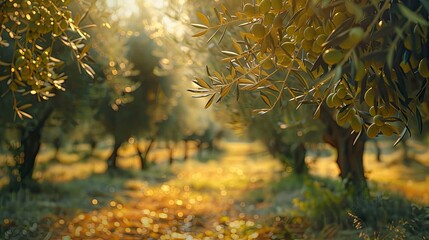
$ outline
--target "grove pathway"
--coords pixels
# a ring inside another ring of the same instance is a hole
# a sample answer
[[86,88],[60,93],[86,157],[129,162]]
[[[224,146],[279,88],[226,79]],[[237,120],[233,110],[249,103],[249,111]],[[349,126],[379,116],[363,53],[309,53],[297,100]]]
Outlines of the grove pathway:
[[181,239],[287,239],[289,233],[281,226],[283,219],[272,213],[265,211],[266,198],[270,197],[264,187],[272,181],[281,170],[281,166],[278,161],[272,158],[258,144],[228,142],[223,144],[225,152],[216,159],[210,159],[205,163],[194,160],[183,163],[178,163],[171,167],[158,165],[154,171],[149,170],[147,176],[141,173],[141,179],[131,178],[125,180],[122,188],[105,194],[94,194],[86,201],[91,201],[93,208],[88,211],[83,211],[74,215],[56,219],[55,223],[51,225],[47,239]]

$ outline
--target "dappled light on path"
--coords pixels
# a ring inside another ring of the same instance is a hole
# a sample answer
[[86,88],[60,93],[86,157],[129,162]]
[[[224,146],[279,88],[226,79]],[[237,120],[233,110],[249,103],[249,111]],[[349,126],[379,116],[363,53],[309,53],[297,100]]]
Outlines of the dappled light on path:
[[226,150],[225,155],[218,160],[211,159],[206,163],[201,163],[194,160],[173,166],[171,171],[173,176],[162,181],[152,181],[144,179],[130,179],[125,182],[123,189],[113,194],[91,199],[94,209],[88,212],[82,212],[71,218],[57,219],[51,232],[55,238],[72,239],[147,239],[284,239],[276,231],[272,222],[279,222],[280,218],[272,216],[271,219],[262,219],[255,210],[264,199],[249,202],[248,198],[252,191],[262,187],[273,179],[273,173],[281,171],[281,165],[273,159],[257,144],[239,143],[224,143]]

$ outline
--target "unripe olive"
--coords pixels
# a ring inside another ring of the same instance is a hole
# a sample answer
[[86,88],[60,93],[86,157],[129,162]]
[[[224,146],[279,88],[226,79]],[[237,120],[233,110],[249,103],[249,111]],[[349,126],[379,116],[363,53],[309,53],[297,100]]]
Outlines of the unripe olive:
[[350,124],[352,128],[355,132],[360,132],[362,129],[362,120],[360,116],[358,115],[353,115],[350,121]]
[[295,45],[291,42],[284,42],[283,44],[282,42],[281,48],[287,52],[287,53],[292,54],[295,50]]
[[271,0],[262,0],[260,3],[259,8],[259,12],[263,14],[268,13],[271,8]]
[[294,35],[296,30],[296,26],[295,25],[291,25],[286,28],[286,33],[289,35]]
[[375,115],[373,118],[373,124],[374,122],[377,126],[381,126],[384,125],[384,120],[383,116],[379,115]]
[[327,97],[326,99],[326,103],[329,108],[333,108],[335,107],[334,104],[333,100],[334,94],[335,93],[330,93]]
[[251,32],[252,33],[253,33],[256,38],[260,39],[264,37],[266,32],[265,28],[262,24],[258,23],[257,23],[253,25],[250,30]]
[[244,5],[243,10],[244,14],[248,17],[252,17],[255,16],[256,12],[255,8],[252,3],[248,3]]
[[337,94],[338,98],[343,99],[346,97],[347,93],[346,89],[343,87],[344,88],[340,88],[337,92]]
[[412,50],[412,42],[411,35],[407,35],[406,39],[405,37],[403,44],[404,43],[405,48],[409,49],[407,50]]
[[341,25],[347,18],[345,13],[343,12],[338,12],[336,13],[335,13],[332,20],[335,26],[337,27]]
[[400,64],[400,66],[404,72],[405,73],[407,73],[411,71],[411,69],[408,63],[406,63],[402,61]]
[[272,0],[272,8],[276,11],[281,11],[283,8],[283,1],[281,0]]
[[322,46],[326,39],[327,39],[327,35],[323,34],[321,34],[317,36],[315,41],[315,45],[316,44],[320,46]]
[[418,68],[419,73],[422,77],[427,78],[429,78],[429,62],[427,58],[423,58],[419,63]]
[[301,46],[303,50],[304,49],[306,51],[310,51],[313,45],[313,42],[310,40],[303,39],[301,42]]
[[275,14],[271,13],[266,13],[264,17],[263,23],[265,26],[269,26],[273,24],[275,17],[276,17]]
[[345,125],[348,121],[348,116],[347,118],[348,110],[344,110],[343,112],[339,111],[337,112],[336,117],[336,121],[339,126],[345,126]]
[[372,88],[370,88],[365,92],[364,99],[368,106],[373,106],[375,98],[375,90]]
[[380,129],[383,135],[388,136],[390,136],[394,134],[392,133],[397,133],[397,131],[395,127],[387,123],[385,124],[384,125],[380,127]]
[[314,40],[316,33],[315,29],[312,27],[307,27],[304,31],[304,39],[309,40]]
[[323,54],[322,57],[326,64],[333,65],[339,63],[343,58],[343,53],[339,50],[331,48],[331,49],[326,50]]
[[380,130],[380,127],[373,123],[373,124],[370,125],[367,130],[367,136],[371,138],[373,138],[377,136]]
[[341,106],[342,102],[342,100],[336,95],[338,94],[334,94],[332,98],[332,100],[334,107],[338,107]]

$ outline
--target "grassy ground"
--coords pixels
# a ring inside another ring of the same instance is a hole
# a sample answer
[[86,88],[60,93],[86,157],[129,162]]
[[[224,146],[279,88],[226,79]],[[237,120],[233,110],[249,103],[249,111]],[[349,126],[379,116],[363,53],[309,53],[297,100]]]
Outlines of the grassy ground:
[[[138,160],[131,146],[125,146],[119,154],[123,157],[120,162],[121,167],[128,170],[104,175],[105,165],[103,161],[109,154],[108,148],[101,148],[84,161],[79,161],[86,149],[77,149],[75,153],[61,153],[58,157],[58,163],[48,161],[53,157],[53,151],[46,147],[38,160],[39,166],[35,176],[42,183],[39,194],[23,191],[13,195],[1,193],[0,202],[0,239],[303,239],[358,239],[359,235],[376,237],[371,229],[345,230],[348,224],[353,224],[353,217],[343,216],[340,208],[341,190],[332,191],[326,188],[340,188],[340,182],[322,178],[304,178],[291,175],[257,143],[235,142],[223,142],[223,153],[203,155],[204,162],[192,158],[186,162],[179,161],[171,167],[166,164],[167,151],[159,146],[150,157],[158,163],[147,172],[138,171]],[[394,190],[419,203],[426,204],[428,191],[423,187],[428,179],[422,167],[429,166],[427,152],[416,145],[414,154],[418,160],[407,166],[399,163],[400,152],[386,150],[381,163],[376,162],[370,146],[365,158],[369,177],[378,193]],[[311,164],[315,175],[326,177],[336,176],[336,170],[333,158],[321,158]],[[402,208],[404,201],[399,200],[385,207],[395,206]],[[175,153],[179,159],[184,153],[178,148]],[[394,224],[388,225],[385,219],[380,219],[389,227],[396,231]]]
[[[381,162],[377,162],[373,142],[368,142],[366,146],[367,151],[364,156],[364,164],[367,178],[374,187],[383,190],[388,190],[399,194],[410,200],[423,204],[429,205],[429,191],[427,186],[429,186],[429,148],[410,139],[407,144],[409,148],[408,153],[409,162],[404,164],[404,154],[403,147],[400,145],[393,147],[393,141],[386,140],[380,143],[380,147],[382,151]],[[330,156],[320,158],[310,164],[310,168],[315,175],[327,177],[338,177],[339,171],[336,165],[334,155]]]

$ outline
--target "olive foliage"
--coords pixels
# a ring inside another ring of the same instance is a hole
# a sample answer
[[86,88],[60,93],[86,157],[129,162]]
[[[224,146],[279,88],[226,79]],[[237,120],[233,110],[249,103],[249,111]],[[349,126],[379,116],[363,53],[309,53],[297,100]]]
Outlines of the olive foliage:
[[[196,97],[208,97],[207,108],[214,102],[219,102],[232,93],[239,97],[241,91],[258,92],[260,100],[267,106],[261,109],[254,109],[258,113],[263,114],[288,101],[296,101],[298,105],[311,104],[315,106],[314,117],[318,118],[323,110],[329,109],[338,125],[348,127],[360,137],[363,133],[372,138],[380,134],[389,136],[395,134],[403,137],[409,130],[410,122],[415,120],[418,131],[423,127],[420,106],[424,100],[429,76],[429,25],[428,16],[429,6],[426,1],[382,1],[378,0],[364,1],[341,0],[337,1],[321,0],[298,1],[294,0],[262,0],[260,1],[242,1],[240,10],[233,12],[223,5],[215,8],[213,13],[197,13],[200,22],[192,25],[200,30],[192,36],[197,37],[210,34],[208,41],[219,40],[220,53],[224,56],[222,60],[225,70],[208,71],[208,80],[198,77],[193,81],[199,86],[192,90]],[[227,44],[225,38],[230,38]]]
[[[62,52],[58,52],[58,47],[65,47],[70,50],[72,61],[76,62],[80,72],[84,71],[93,77],[95,73],[88,63],[90,59],[88,53],[91,46],[87,42],[90,36],[86,31],[92,26],[82,24],[95,4],[95,1],[70,1],[58,0],[44,1],[40,0],[32,1],[9,0],[0,2],[0,22],[1,26],[0,33],[0,84],[2,88],[0,99],[12,98],[12,107],[19,118],[33,118],[26,110],[32,105],[28,103],[24,104],[22,100],[34,96],[38,101],[46,100],[54,96],[56,92],[65,90],[64,84],[68,77],[63,70],[65,58],[61,56]],[[72,9],[79,9],[78,14],[73,14]]]

